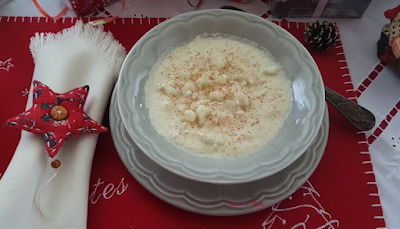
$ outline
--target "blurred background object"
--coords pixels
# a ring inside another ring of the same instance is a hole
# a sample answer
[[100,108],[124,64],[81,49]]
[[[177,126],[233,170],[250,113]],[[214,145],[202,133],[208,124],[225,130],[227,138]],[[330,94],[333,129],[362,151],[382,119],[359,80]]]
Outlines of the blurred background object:
[[351,17],[356,18],[362,16],[368,7],[372,0],[270,0],[269,3],[273,15],[279,18],[286,17],[313,17],[336,18],[347,18]]

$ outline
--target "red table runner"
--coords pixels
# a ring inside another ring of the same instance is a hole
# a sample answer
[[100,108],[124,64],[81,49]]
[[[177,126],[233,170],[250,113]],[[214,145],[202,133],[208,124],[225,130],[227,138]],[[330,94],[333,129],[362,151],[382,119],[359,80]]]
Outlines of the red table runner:
[[[148,228],[319,228],[374,228],[385,227],[384,221],[372,166],[364,133],[357,132],[338,111],[329,105],[330,128],[327,148],[320,164],[309,180],[289,198],[269,208],[255,213],[239,216],[223,217],[207,216],[184,211],[168,204],[151,194],[135,180],[121,162],[114,147],[110,133],[101,134],[99,140],[93,163],[90,185],[88,223],[88,228],[125,228],[129,229]],[[3,126],[0,130],[0,146],[2,150],[0,157],[0,177],[5,171],[19,141],[20,133],[4,126],[6,120],[24,110],[34,68],[33,60],[29,51],[30,38],[36,32],[57,32],[64,28],[72,26],[76,19],[65,18],[55,22],[45,18],[13,17],[0,17],[0,78],[3,82],[0,86],[0,122]],[[347,66],[343,49],[339,40],[336,47],[326,51],[310,51],[319,67],[326,85],[347,97],[354,98],[353,86]],[[117,39],[129,50],[144,33],[165,19],[119,19],[112,23],[105,25],[105,29],[111,31]],[[304,23],[282,21],[277,23],[290,32],[301,41],[305,27]],[[103,124],[108,126],[108,113]]]

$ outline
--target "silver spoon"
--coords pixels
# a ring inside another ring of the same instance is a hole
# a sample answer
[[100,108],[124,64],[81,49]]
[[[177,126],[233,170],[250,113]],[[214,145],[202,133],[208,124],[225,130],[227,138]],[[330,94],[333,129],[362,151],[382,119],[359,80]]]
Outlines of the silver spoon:
[[[331,89],[325,86],[325,98],[351,122],[354,126],[360,130],[364,131],[371,130],[375,125],[375,116],[369,111],[363,107],[339,94]],[[238,8],[230,6],[222,6],[221,9],[225,9],[242,11],[244,11]]]
[[329,88],[325,86],[325,97],[327,101],[328,101],[340,112],[356,127],[360,130],[365,131],[370,130],[374,127],[375,123],[375,116],[369,111],[363,107],[356,103],[348,99]]

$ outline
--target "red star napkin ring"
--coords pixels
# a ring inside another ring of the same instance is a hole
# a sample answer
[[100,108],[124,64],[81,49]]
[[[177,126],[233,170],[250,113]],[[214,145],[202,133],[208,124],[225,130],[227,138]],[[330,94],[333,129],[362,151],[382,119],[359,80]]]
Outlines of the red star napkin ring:
[[[61,94],[53,92],[49,87],[34,79],[33,84],[33,104],[30,109],[8,120],[6,125],[12,125],[24,130],[40,135],[45,142],[47,153],[52,158],[57,155],[59,150],[66,140],[74,136],[89,133],[99,133],[106,132],[108,129],[90,118],[83,110],[89,90],[89,86],[80,87]],[[59,160],[55,160],[51,164],[53,168],[58,168],[61,164]]]

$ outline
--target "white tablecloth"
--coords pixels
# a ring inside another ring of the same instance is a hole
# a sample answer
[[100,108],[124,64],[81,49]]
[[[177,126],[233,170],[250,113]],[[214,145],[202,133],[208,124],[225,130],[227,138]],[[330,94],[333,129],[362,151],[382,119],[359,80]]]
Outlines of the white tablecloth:
[[[375,114],[377,123],[373,130],[366,132],[367,138],[374,135],[375,129],[382,129],[382,133],[376,135],[376,139],[369,145],[371,158],[376,178],[387,228],[392,229],[400,228],[400,198],[398,194],[400,186],[400,115],[396,112],[400,110],[400,79],[390,67],[385,67],[358,98],[358,102],[370,110]],[[349,69],[355,90],[359,88],[379,63],[376,53],[376,43],[379,39],[382,26],[390,21],[384,17],[383,12],[400,4],[399,0],[373,0],[363,17],[358,19],[327,19],[337,22]],[[185,0],[172,0],[168,1],[148,0],[137,0],[133,1],[126,1],[126,7],[122,14],[122,4],[118,2],[105,8],[111,14],[123,17],[171,17],[181,13],[194,10]],[[31,1],[21,0],[0,0],[0,16],[42,16],[35,7]],[[250,1],[245,5],[224,0],[204,0],[200,9],[215,8],[225,5],[239,6],[248,12],[261,15],[267,12],[268,8],[265,4],[257,0]],[[65,5],[66,0],[55,0],[51,1],[37,0],[50,15],[57,15]],[[383,120],[390,120],[389,125],[383,129],[379,126]],[[65,16],[72,17],[76,15],[70,10]],[[317,19],[300,19],[304,21],[314,21]]]

